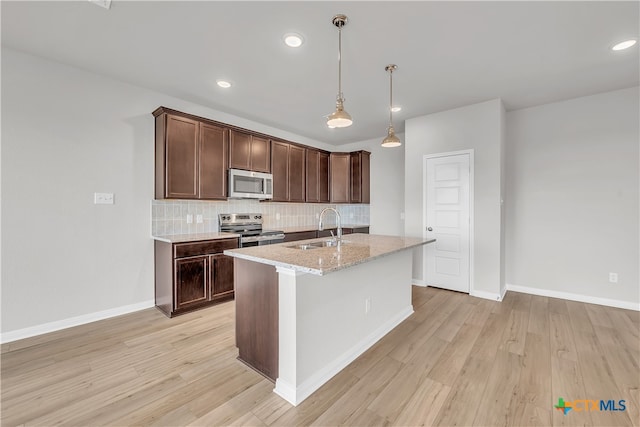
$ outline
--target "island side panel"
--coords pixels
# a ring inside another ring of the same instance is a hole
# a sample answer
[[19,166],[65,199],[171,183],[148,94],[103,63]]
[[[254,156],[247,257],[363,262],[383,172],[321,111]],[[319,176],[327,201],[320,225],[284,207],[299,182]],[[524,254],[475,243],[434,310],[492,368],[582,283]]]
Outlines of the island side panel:
[[239,350],[239,359],[273,381],[277,379],[278,373],[278,277],[274,266],[258,263],[237,258],[234,258],[234,277],[236,312],[236,344]]
[[274,392],[296,406],[413,313],[411,301],[411,273],[412,251],[406,250],[322,276],[279,270],[280,316],[280,333],[279,375]]

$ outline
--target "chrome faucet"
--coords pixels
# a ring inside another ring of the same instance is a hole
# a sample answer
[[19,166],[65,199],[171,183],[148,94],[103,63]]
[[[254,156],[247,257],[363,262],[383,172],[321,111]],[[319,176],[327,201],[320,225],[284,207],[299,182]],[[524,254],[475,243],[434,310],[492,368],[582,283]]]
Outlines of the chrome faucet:
[[337,218],[337,241],[340,242],[342,237],[341,217],[339,213],[335,208],[327,207],[322,210],[319,217],[319,222],[318,229],[319,231],[323,231],[324,229],[322,220],[323,216],[326,211],[334,211]]

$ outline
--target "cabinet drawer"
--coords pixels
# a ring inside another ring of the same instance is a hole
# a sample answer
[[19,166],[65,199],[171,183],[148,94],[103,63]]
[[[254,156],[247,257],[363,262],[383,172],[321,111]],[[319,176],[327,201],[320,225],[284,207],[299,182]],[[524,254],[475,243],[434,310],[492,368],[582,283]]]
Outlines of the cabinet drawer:
[[182,243],[174,245],[174,258],[179,258],[191,256],[200,255],[220,253],[227,249],[233,249],[238,247],[238,243],[237,239],[222,239],[220,240],[215,240],[192,243]]

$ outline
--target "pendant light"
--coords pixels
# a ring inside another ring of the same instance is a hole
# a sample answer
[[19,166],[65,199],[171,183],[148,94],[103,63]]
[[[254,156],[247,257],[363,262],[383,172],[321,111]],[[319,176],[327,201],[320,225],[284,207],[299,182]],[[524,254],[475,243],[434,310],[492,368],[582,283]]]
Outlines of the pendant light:
[[384,139],[381,144],[381,146],[387,148],[396,147],[401,145],[400,139],[395,135],[392,119],[393,108],[393,92],[392,73],[397,69],[397,65],[393,64],[390,64],[385,67],[385,70],[389,73],[390,85],[390,93],[389,114],[389,118],[388,135]]
[[338,85],[338,92],[336,102],[336,110],[327,117],[327,126],[333,128],[347,127],[352,125],[352,117],[344,109],[344,99],[341,86],[341,61],[342,57],[341,46],[341,30],[346,24],[348,20],[347,16],[339,14],[333,17],[332,22],[338,29],[339,35],[339,42]]

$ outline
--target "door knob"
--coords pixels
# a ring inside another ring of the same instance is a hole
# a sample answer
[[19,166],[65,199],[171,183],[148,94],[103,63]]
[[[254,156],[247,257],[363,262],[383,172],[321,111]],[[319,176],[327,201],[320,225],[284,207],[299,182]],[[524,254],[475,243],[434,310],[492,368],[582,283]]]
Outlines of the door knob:
[[428,231],[433,231],[432,227],[428,227],[427,230]]

